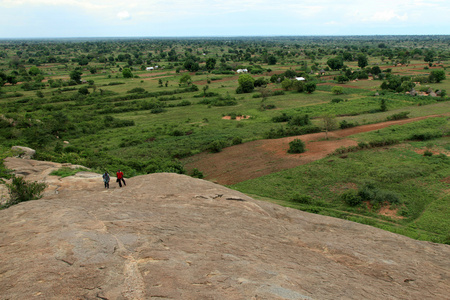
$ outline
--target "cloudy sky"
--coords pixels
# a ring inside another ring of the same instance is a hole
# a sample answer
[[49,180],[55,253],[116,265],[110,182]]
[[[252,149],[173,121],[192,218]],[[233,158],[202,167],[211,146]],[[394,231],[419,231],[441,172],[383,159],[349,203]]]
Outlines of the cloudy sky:
[[227,36],[313,35],[353,35],[450,34],[450,0],[317,0],[184,0],[0,0],[0,38],[77,37],[126,37]]

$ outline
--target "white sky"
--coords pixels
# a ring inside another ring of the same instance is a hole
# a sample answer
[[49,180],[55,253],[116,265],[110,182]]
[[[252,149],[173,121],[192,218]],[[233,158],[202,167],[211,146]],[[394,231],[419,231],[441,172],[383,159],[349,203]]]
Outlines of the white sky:
[[215,0],[96,0],[0,0],[0,38],[72,37],[119,37],[206,36],[259,36],[282,35],[402,35],[450,34],[450,0],[339,0]]

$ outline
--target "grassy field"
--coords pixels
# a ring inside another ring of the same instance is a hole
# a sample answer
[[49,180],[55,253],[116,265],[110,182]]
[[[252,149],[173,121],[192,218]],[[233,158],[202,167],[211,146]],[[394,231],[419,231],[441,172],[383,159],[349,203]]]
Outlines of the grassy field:
[[[314,37],[191,40],[179,41],[169,39],[83,42],[42,42],[0,41],[0,159],[10,155],[10,147],[18,144],[37,149],[37,159],[80,164],[99,172],[122,169],[127,177],[157,172],[187,173],[180,159],[204,152],[264,138],[273,130],[282,129],[286,132],[299,132],[303,127],[273,120],[284,115],[290,118],[308,116],[314,131],[323,130],[323,117],[330,114],[338,125],[343,121],[356,125],[382,122],[394,115],[407,112],[409,118],[450,113],[450,100],[445,91],[450,89],[450,79],[438,82],[429,77],[433,70],[447,72],[449,53],[447,37],[420,38],[364,37],[340,38]],[[449,153],[448,120],[443,117],[353,136],[355,140],[365,143],[382,140],[392,140],[396,144],[387,148],[375,148],[341,154],[304,166],[237,184],[234,188],[259,198],[312,212],[339,217],[379,227],[420,239],[442,242],[449,242],[448,201],[448,161],[437,153]],[[400,201],[389,206],[392,216],[385,216],[379,212],[386,208],[386,204],[365,202],[357,206],[347,206],[341,195],[348,190],[361,191],[370,186],[387,197],[398,197]],[[253,80],[266,79],[262,85],[247,93],[237,93],[239,75],[235,70],[247,67]],[[440,97],[406,95],[411,86],[420,89],[443,92]],[[328,64],[329,59],[343,56],[350,53],[353,58],[345,61],[339,70],[332,70]],[[294,76],[306,77],[306,82],[315,85],[315,90],[299,92]],[[358,66],[357,55],[367,55],[368,66]],[[430,63],[423,60],[428,51],[434,51],[434,61]],[[385,89],[380,88],[383,82],[395,83],[396,78],[398,85]],[[350,76],[347,83],[338,83],[336,78],[341,75]],[[81,83],[73,80],[74,72],[81,72]],[[333,86],[342,87],[343,94],[333,94]],[[250,117],[237,123],[233,118],[241,115]],[[379,76],[371,74],[376,66],[383,71]],[[213,69],[206,69],[207,61],[215,60]],[[146,72],[145,67],[157,65],[158,69]],[[132,77],[124,78],[125,69],[130,69]],[[269,64],[269,57],[276,57],[276,64]],[[199,65],[189,71],[188,62]],[[430,150],[433,155],[423,156],[424,150]],[[189,76],[189,81],[182,81],[183,76]],[[382,110],[382,100],[387,106]]]
[[[378,227],[418,239],[444,243],[449,243],[450,224],[448,220],[450,177],[450,159],[445,155],[435,155],[428,157],[414,151],[428,147],[434,151],[449,152],[450,138],[429,141],[425,147],[423,142],[411,142],[383,149],[369,149],[343,155],[335,155],[313,163],[236,184],[231,187],[259,199],[263,199],[310,212],[342,218]],[[373,185],[376,189],[397,195],[400,200],[396,204],[366,202],[354,207],[349,206],[340,198],[348,190],[360,190],[367,184]],[[392,211],[389,217],[380,214],[380,209],[387,207]]]

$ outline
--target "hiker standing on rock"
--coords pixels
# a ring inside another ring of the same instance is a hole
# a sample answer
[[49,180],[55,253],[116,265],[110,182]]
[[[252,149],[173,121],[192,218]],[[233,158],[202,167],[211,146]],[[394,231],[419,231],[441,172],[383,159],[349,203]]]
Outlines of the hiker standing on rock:
[[124,176],[123,172],[119,171],[121,170],[119,169],[116,175],[117,175],[117,182],[119,183],[119,187],[122,187],[122,181],[125,187],[126,185],[126,183],[123,176]]
[[102,177],[103,177],[103,181],[104,181],[105,188],[108,188],[109,189],[110,176],[106,170],[105,172]]

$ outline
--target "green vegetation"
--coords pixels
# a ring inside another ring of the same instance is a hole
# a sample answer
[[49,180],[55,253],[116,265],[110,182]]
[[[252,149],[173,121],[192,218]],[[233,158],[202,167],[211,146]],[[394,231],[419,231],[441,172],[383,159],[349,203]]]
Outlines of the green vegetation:
[[[356,152],[337,153],[327,158],[302,166],[236,184],[231,187],[254,197],[272,201],[287,206],[307,211],[346,219],[367,224],[419,239],[443,243],[449,243],[450,224],[447,219],[449,199],[447,193],[450,175],[450,158],[442,154],[429,157],[416,153],[414,149],[423,147],[423,142],[408,142],[409,147],[390,148],[381,152],[376,148],[363,150],[363,146]],[[450,143],[449,138],[433,141],[433,147],[443,151]],[[384,207],[388,207],[394,218],[385,217],[377,213]],[[358,134],[358,139],[375,133]],[[386,134],[392,129],[385,129]]]
[[289,146],[288,153],[293,153],[291,154],[297,153],[301,153],[305,152],[305,144],[302,140],[298,139],[295,139],[289,143]]
[[0,208],[7,208],[11,206],[25,201],[36,200],[42,197],[41,193],[43,192],[46,187],[46,183],[31,182],[27,181],[20,177],[13,176],[11,184],[6,184],[9,190],[10,198],[6,203],[2,204]]
[[[0,159],[10,155],[9,149],[15,144],[36,149],[36,159],[82,165],[95,170],[123,170],[127,176],[159,172],[189,173],[198,178],[203,177],[202,170],[185,170],[183,159],[205,151],[218,152],[226,147],[264,138],[276,138],[325,131],[329,139],[330,131],[390,120],[397,120],[450,112],[448,92],[450,88],[447,71],[450,54],[448,36],[378,36],[374,37],[291,37],[172,39],[64,40],[0,41]],[[448,197],[442,196],[447,163],[443,156],[427,148],[426,154],[420,155],[409,149],[381,148],[406,142],[415,147],[426,141],[439,146],[443,153],[447,153],[448,120],[444,116],[355,136],[358,146],[337,150],[334,157],[299,168],[255,180],[255,187],[261,184],[260,191],[246,183],[235,186],[245,192],[281,201],[283,205],[357,221],[422,239],[446,242],[450,237],[443,236],[449,225],[443,219]],[[391,199],[390,203],[404,219],[398,220],[380,216],[374,212],[386,204],[379,199]],[[0,163],[0,178],[9,178],[11,174]],[[346,192],[335,187],[350,183],[356,188]],[[60,170],[59,177],[72,173],[67,170]],[[384,178],[395,178],[397,185],[387,182]],[[237,116],[250,116],[237,122]],[[431,187],[429,191],[422,190],[422,185]],[[396,160],[398,155],[406,160]]]
[[63,178],[65,177],[72,176],[78,173],[79,172],[87,171],[87,169],[85,168],[75,168],[63,167],[59,169],[51,172],[50,175],[58,176]]

